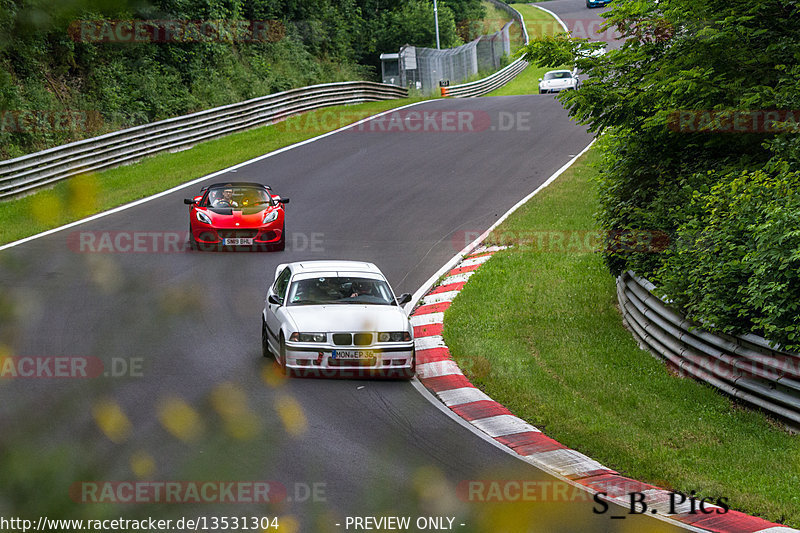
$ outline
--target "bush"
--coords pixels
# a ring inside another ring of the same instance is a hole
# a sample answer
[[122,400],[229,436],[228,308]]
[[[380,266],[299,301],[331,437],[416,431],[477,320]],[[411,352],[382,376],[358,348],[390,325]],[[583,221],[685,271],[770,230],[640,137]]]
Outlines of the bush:
[[800,170],[800,126],[787,118],[780,129],[757,125],[733,128],[698,118],[730,112],[748,114],[770,110],[800,110],[800,27],[795,22],[799,7],[780,0],[713,2],[686,0],[654,1],[616,0],[605,21],[625,39],[625,45],[598,57],[591,54],[594,44],[564,34],[534,41],[523,49],[525,58],[542,66],[573,64],[587,77],[579,90],[558,95],[572,117],[594,132],[609,134],[600,143],[604,156],[600,171],[600,226],[610,235],[627,235],[643,231],[665,232],[674,243],[669,253],[643,252],[610,242],[603,255],[613,275],[629,269],[652,280],[691,317],[730,332],[755,331],[772,340],[797,348],[798,306],[797,254],[797,199],[791,191]]
[[800,350],[800,334],[798,322],[800,315],[800,172],[757,171],[719,176],[709,173],[717,183],[707,192],[695,192],[687,210],[690,216],[678,229],[676,245],[667,253],[664,263],[655,278],[664,294],[687,312],[689,318],[710,322],[718,330],[733,334],[754,332],[793,351]]

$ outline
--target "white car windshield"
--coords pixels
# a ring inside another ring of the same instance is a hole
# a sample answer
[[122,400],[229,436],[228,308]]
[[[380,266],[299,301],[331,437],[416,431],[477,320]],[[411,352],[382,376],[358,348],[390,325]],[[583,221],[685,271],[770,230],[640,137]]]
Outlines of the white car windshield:
[[293,282],[290,286],[287,299],[288,305],[355,304],[390,305],[396,305],[389,286],[384,280],[356,277],[319,277],[298,280]]

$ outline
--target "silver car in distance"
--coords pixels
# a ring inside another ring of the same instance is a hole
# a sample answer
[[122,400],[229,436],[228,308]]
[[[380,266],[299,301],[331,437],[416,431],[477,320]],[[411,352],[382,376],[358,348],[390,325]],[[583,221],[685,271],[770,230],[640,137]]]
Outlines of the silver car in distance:
[[267,292],[262,317],[262,352],[265,357],[274,356],[283,373],[290,375],[355,377],[370,376],[413,378],[415,371],[415,353],[412,327],[402,305],[411,300],[409,293],[397,298],[380,270],[373,263],[353,261],[302,261],[279,265],[276,269],[274,282]]
[[579,88],[580,82],[576,71],[564,70],[555,70],[545,73],[544,78],[539,79],[539,94],[550,93],[556,93],[565,90],[575,90]]

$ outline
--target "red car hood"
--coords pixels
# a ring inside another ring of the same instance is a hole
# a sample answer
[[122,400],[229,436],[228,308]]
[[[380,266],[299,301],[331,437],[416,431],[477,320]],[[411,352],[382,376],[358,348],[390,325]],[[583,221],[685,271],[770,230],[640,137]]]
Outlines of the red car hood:
[[203,212],[209,216],[214,227],[229,228],[249,228],[262,226],[262,222],[265,211],[269,209],[277,209],[277,207],[273,208],[268,207],[254,212],[250,210],[242,211],[241,208],[234,208],[232,211],[227,209],[202,209]]

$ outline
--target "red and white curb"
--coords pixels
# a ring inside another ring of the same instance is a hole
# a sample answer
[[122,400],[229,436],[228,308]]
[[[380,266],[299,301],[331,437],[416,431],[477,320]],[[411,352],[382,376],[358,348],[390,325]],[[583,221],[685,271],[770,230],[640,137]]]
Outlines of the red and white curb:
[[414,329],[417,364],[417,379],[454,413],[526,461],[551,474],[584,488],[593,494],[604,491],[606,498],[626,508],[630,506],[629,493],[636,492],[645,494],[648,509],[656,509],[660,517],[697,529],[723,533],[791,533],[800,531],[732,510],[722,514],[717,514],[718,507],[705,503],[704,508],[713,514],[692,513],[689,501],[674,507],[675,513],[669,514],[670,496],[672,492],[623,476],[588,457],[548,437],[535,427],[515,416],[506,408],[475,387],[466,377],[452,358],[442,336],[444,313],[472,275],[502,247],[479,246],[447,272],[443,279],[422,297],[419,306],[411,314],[411,322]]

